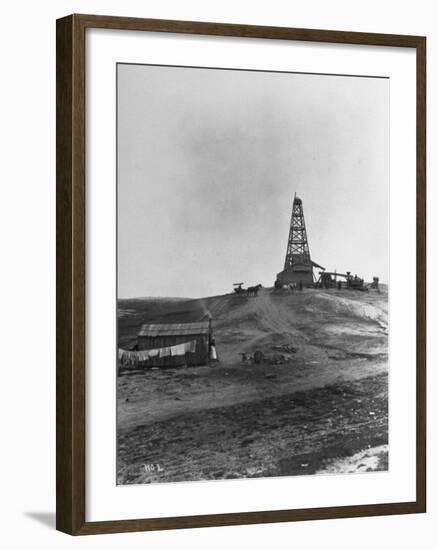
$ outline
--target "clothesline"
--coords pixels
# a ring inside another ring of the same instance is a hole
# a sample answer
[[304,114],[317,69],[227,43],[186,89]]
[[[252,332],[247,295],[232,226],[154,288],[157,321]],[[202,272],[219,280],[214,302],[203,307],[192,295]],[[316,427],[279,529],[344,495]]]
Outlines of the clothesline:
[[167,357],[172,356],[183,356],[187,353],[196,353],[196,339],[188,342],[166,347],[148,350],[132,351],[126,350],[119,348],[118,353],[118,357],[124,367],[135,366],[140,362],[144,362],[150,359]]

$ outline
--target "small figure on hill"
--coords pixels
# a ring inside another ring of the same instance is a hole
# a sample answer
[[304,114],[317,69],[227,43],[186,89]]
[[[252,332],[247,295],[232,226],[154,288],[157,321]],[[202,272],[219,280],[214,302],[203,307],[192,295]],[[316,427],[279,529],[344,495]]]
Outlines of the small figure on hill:
[[242,363],[246,364],[247,362],[248,364],[249,359],[248,355],[246,353],[242,352],[239,354],[241,355],[241,359]]
[[245,289],[243,288],[243,284],[245,283],[234,283],[234,293],[238,294],[236,295],[241,295],[245,293]]
[[209,358],[212,361],[218,362],[219,361],[218,357],[215,343],[215,339],[211,339],[210,341]]

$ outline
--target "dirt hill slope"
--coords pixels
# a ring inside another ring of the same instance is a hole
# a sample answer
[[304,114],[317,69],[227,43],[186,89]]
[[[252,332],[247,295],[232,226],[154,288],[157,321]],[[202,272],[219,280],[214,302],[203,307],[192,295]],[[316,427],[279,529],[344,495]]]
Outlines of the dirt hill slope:
[[272,346],[288,344],[298,348],[308,348],[308,352],[315,353],[319,347],[324,355],[329,348],[340,357],[346,354],[369,354],[374,355],[386,353],[387,335],[387,297],[385,292],[380,294],[369,292],[331,290],[327,291],[313,289],[295,293],[277,292],[270,289],[261,290],[257,299],[230,295],[203,300],[202,304],[212,315],[215,338],[222,358],[226,361],[235,361],[239,352],[254,352],[257,348],[266,350]]
[[[118,325],[120,346],[134,345],[141,323],[194,321],[211,316],[220,362],[209,366],[183,369],[151,370],[125,373],[117,379],[118,423],[118,483],[144,483],[166,481],[252,477],[386,469],[388,457],[388,373],[387,293],[309,289],[294,294],[263,289],[257,298],[228,295],[196,300],[141,299],[120,301]],[[240,353],[252,354],[258,350],[271,357],[284,346],[294,347],[296,351],[283,363],[242,364]],[[159,464],[159,470],[144,469],[147,464]]]
[[342,290],[317,290],[311,289],[293,293],[263,288],[257,297],[227,295],[201,299],[153,299],[123,300],[119,302],[119,342],[122,347],[134,344],[141,324],[151,322],[189,322],[211,316],[214,334],[221,359],[227,363],[234,363],[240,360],[240,353],[251,353],[258,349],[268,351],[271,347],[288,344],[298,348],[305,348],[311,356],[319,351],[325,356],[328,349],[332,350],[331,356],[344,357],[348,355],[376,356],[387,353],[388,302],[386,289],[379,293]]

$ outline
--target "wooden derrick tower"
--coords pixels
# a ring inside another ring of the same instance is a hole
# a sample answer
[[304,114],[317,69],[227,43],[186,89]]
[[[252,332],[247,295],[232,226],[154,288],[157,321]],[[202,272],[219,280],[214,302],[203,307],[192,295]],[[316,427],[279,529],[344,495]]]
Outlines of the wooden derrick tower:
[[292,210],[289,234],[286,254],[283,271],[277,274],[277,281],[283,285],[291,283],[303,284],[305,286],[312,286],[314,282],[313,267],[324,268],[311,260],[306,230],[302,200],[295,195]]

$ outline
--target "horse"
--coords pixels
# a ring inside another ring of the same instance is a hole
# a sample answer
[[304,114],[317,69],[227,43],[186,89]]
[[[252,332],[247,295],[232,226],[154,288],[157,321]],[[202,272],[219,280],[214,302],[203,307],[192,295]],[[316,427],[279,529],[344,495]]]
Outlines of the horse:
[[262,284],[257,284],[257,285],[250,287],[247,288],[247,295],[248,297],[252,296],[257,297],[259,289],[262,288]]

